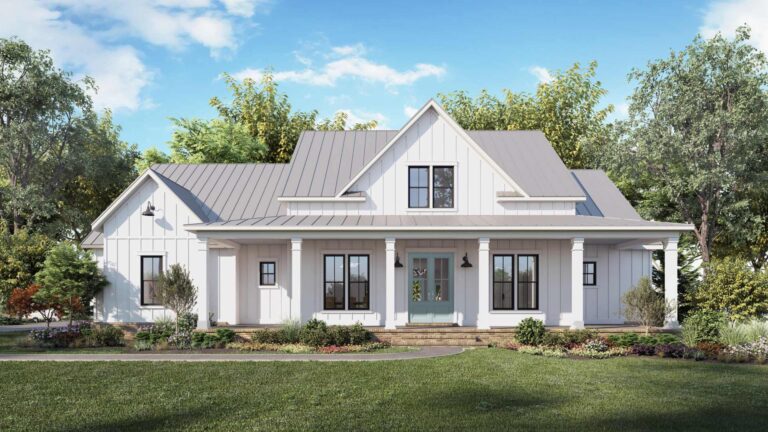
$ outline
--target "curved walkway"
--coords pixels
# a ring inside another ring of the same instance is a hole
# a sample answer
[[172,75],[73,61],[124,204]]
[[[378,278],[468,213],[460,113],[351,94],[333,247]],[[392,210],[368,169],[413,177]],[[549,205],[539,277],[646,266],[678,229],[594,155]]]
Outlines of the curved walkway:
[[415,351],[374,354],[251,354],[245,353],[239,354],[201,354],[197,353],[181,354],[131,353],[121,354],[0,354],[0,361],[55,361],[59,362],[104,361],[166,361],[189,362],[257,361],[320,361],[324,362],[353,361],[374,361],[405,360],[440,357],[457,354],[463,351],[463,347],[447,347],[427,346]]

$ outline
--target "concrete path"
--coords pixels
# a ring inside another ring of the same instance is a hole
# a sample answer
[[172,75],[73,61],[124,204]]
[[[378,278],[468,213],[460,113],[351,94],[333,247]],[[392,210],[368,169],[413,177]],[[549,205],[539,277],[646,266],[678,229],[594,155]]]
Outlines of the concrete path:
[[[24,332],[28,332],[32,330],[41,330],[46,328],[46,322],[41,322],[39,323],[28,323],[16,325],[0,325],[0,333],[9,333]],[[64,327],[68,325],[68,321],[56,321],[51,323],[51,328]]]
[[59,362],[102,361],[166,361],[189,362],[261,361],[319,361],[323,362],[346,361],[373,361],[406,360],[439,357],[457,354],[464,350],[460,347],[446,347],[428,346],[415,351],[391,353],[371,354],[277,354],[223,354],[219,353],[205,354],[192,353],[188,354],[131,353],[121,354],[0,354],[0,361],[55,361]]

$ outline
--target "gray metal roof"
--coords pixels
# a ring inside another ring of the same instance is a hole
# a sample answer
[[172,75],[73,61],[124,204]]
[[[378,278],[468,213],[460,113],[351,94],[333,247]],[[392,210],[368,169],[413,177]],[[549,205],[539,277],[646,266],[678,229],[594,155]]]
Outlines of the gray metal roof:
[[423,228],[463,227],[480,229],[484,227],[511,228],[546,228],[557,227],[578,229],[585,228],[611,227],[675,229],[689,230],[691,225],[683,224],[658,222],[641,220],[577,215],[539,215],[523,216],[501,215],[404,215],[354,216],[284,215],[277,216],[225,221],[187,225],[191,229],[200,228],[257,229],[274,230],[300,228],[344,229],[387,228]]
[[583,191],[587,198],[587,202],[578,202],[576,210],[578,215],[602,216],[638,220],[642,220],[642,218],[631,205],[603,170],[573,170],[572,174]]
[[[290,163],[289,174],[281,196],[292,197],[334,197],[398,134],[398,130],[374,130],[370,131],[306,131],[301,134]],[[528,195],[539,197],[582,197],[583,192],[541,131],[465,131]]]
[[280,210],[280,204],[277,200],[279,189],[285,181],[288,169],[286,164],[157,164],[151,168],[204,222],[208,222],[278,215]]
[[363,169],[397,134],[397,130],[371,130],[369,131],[306,131],[301,134],[290,163],[289,173],[281,195],[288,197],[333,197]]
[[572,177],[569,171],[541,131],[465,131],[528,195],[535,197],[581,197],[585,194]]
[[96,231],[91,231],[82,242],[81,245],[84,249],[99,249],[103,248],[103,233]]

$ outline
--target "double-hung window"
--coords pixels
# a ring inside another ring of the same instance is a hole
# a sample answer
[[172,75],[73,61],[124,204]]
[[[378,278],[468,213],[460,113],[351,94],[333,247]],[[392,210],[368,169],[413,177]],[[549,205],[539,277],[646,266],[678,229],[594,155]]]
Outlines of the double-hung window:
[[585,261],[583,264],[583,285],[588,286],[596,286],[596,262],[592,261]]
[[510,254],[493,255],[493,272],[492,276],[493,290],[493,310],[535,310],[539,308],[538,255],[526,254],[515,255]]
[[361,255],[351,254],[347,256],[341,254],[337,255],[324,255],[324,310],[370,310],[370,274],[369,255]]
[[141,256],[141,305],[147,305],[151,306],[160,305],[156,298],[157,281],[162,272],[162,256]]
[[440,209],[453,209],[455,206],[455,173],[454,166],[410,166],[408,169],[408,207],[412,209],[425,209],[429,208]]

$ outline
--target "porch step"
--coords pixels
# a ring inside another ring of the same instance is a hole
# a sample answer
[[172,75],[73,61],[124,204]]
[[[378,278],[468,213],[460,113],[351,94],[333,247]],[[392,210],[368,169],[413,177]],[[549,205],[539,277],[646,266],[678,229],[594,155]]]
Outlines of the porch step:
[[514,339],[515,329],[490,329],[480,330],[472,328],[460,327],[426,328],[403,327],[395,330],[374,330],[373,332],[377,339],[401,346],[486,346],[490,344],[503,344]]

